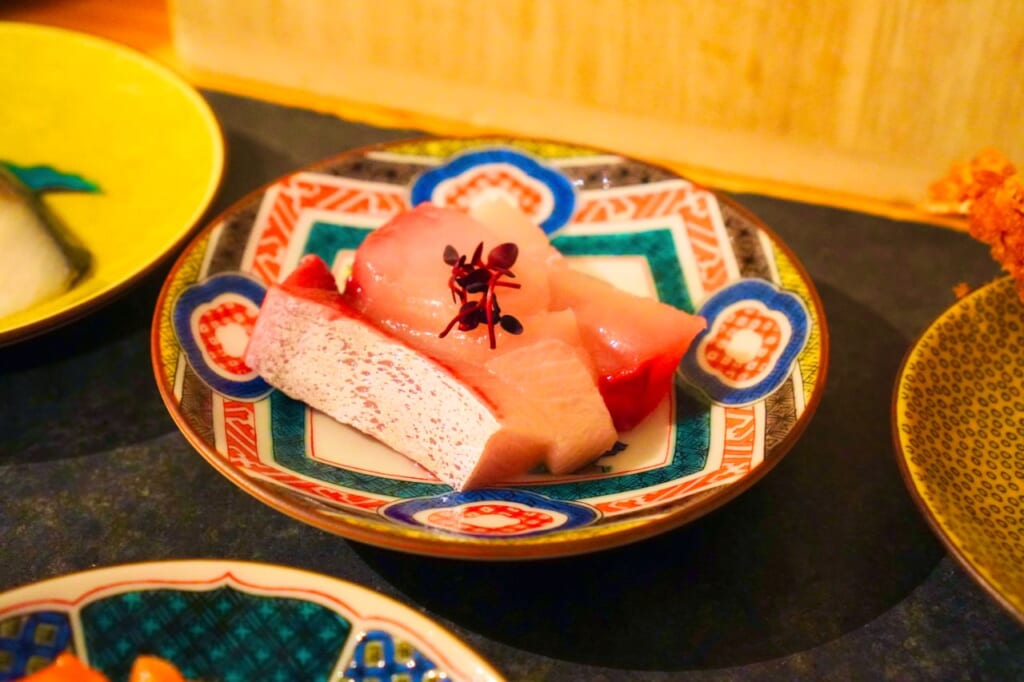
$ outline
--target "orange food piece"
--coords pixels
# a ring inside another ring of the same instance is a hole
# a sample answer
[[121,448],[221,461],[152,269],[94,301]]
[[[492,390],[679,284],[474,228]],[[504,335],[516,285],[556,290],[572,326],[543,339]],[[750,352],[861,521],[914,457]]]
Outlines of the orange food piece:
[[[49,666],[23,679],[19,682],[110,682],[106,676],[86,665],[71,652],[63,652]],[[140,655],[135,661],[130,673],[129,682],[187,682],[175,666],[161,658],[149,655]]]
[[175,666],[161,658],[149,655],[140,655],[134,662],[128,682],[187,682]]
[[73,654],[69,652],[59,654],[52,664],[43,669],[24,678],[20,682],[108,682],[107,678],[101,673],[90,668]]

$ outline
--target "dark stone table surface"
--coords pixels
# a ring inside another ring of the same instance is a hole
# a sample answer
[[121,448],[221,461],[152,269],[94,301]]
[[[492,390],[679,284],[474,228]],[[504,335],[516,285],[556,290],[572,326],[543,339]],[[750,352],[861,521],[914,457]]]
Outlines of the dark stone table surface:
[[[915,507],[899,474],[891,440],[891,395],[899,364],[915,337],[955,299],[950,288],[959,281],[978,286],[999,274],[983,247],[950,230],[758,196],[739,195],[734,197],[764,219],[798,254],[819,289],[831,332],[831,366],[823,400],[808,430],[783,461],[752,489],[707,517],[656,538],[592,555],[528,562],[489,563],[416,557],[352,542],[291,520],[237,489],[201,458],[176,428],[157,393],[149,352],[150,319],[169,261],[101,310],[71,325],[0,351],[0,590],[83,569],[130,562],[185,558],[226,558],[293,565],[366,585],[428,614],[468,642],[511,680],[1024,680],[1024,630],[952,560]],[[206,96],[223,125],[228,151],[226,176],[209,218],[256,187],[303,165],[363,144],[412,137],[416,132],[370,127],[312,113],[207,91]]]

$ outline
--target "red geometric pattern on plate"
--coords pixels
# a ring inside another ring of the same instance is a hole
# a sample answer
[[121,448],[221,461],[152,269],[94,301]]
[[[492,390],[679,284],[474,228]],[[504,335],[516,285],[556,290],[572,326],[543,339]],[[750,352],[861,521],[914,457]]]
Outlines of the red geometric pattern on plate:
[[[776,320],[764,314],[753,305],[730,310],[722,320],[716,335],[709,340],[705,348],[705,360],[715,372],[735,383],[748,382],[765,372],[771,365],[772,357],[782,343],[782,329]],[[760,348],[753,359],[744,363],[737,363],[726,350],[735,332],[740,330],[748,330],[757,333],[761,340]]]
[[209,360],[228,373],[236,376],[249,374],[252,370],[247,366],[242,357],[227,353],[217,336],[217,331],[225,325],[234,324],[240,325],[248,336],[252,332],[258,312],[254,306],[251,308],[237,301],[227,301],[207,310],[201,316],[199,322],[199,334]]
[[605,195],[599,191],[585,194],[573,222],[584,223],[642,219],[678,215],[682,217],[695,257],[705,291],[712,292],[724,286],[728,280],[724,249],[715,226],[713,215],[715,200],[712,193],[689,184],[667,188],[652,188],[634,187],[629,194]]
[[[555,523],[555,518],[548,513],[495,502],[481,502],[483,503],[468,504],[455,509],[440,509],[432,512],[423,520],[430,526],[454,531],[495,536],[511,535],[534,531],[548,527]],[[509,519],[510,523],[499,526],[475,524],[472,519],[497,516]]]
[[254,404],[224,399],[222,415],[224,423],[226,454],[229,463],[233,466],[254,472],[308,495],[343,505],[373,511],[388,501],[364,495],[333,489],[319,483],[302,479],[290,473],[268,465],[259,460],[255,412]]
[[230,463],[236,465],[244,461],[258,460],[258,452],[257,433],[255,425],[255,409],[252,403],[223,399],[223,416],[227,456]]
[[489,189],[499,189],[506,195],[515,200],[520,210],[527,215],[534,218],[543,217],[538,215],[542,206],[543,196],[539,191],[530,185],[528,179],[515,174],[500,166],[488,166],[484,165],[473,169],[461,175],[449,184],[445,183],[446,187],[442,192],[437,203],[468,211],[472,206],[472,199],[482,191]]
[[648,507],[656,503],[666,503],[706,489],[720,485],[739,478],[752,468],[752,456],[757,435],[756,424],[752,406],[738,408],[729,408],[725,410],[726,425],[722,461],[719,467],[696,478],[676,484],[656,489],[637,496],[596,503],[594,506],[606,515],[620,514]]
[[304,210],[311,209],[331,210],[344,213],[390,217],[408,208],[404,188],[382,184],[358,183],[342,178],[302,173],[287,177],[275,187],[274,201],[260,230],[253,257],[252,272],[266,284],[277,283],[284,255],[299,217]]
[[723,458],[738,457],[745,457],[749,460],[757,440],[757,426],[754,411],[752,405],[742,408],[733,408],[725,411],[725,435],[723,449]]

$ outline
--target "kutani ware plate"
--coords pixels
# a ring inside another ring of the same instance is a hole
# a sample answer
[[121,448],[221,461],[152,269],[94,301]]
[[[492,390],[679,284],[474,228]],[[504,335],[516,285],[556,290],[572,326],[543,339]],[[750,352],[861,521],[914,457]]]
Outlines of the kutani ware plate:
[[1024,404],[1024,306],[1016,294],[1012,278],[1002,278],[961,299],[928,327],[906,356],[894,395],[894,435],[899,464],[912,496],[950,552],[993,597],[1024,623]]
[[[170,412],[188,439],[213,466],[256,498],[307,523],[359,541],[416,553],[484,559],[541,557],[585,552],[633,541],[685,523],[739,494],[777,462],[806,426],[822,392],[827,362],[827,335],[820,302],[807,275],[788,249],[747,211],[661,168],[605,152],[543,141],[485,138],[421,140],[357,150],[288,176],[242,200],[201,233],[185,251],[168,278],[156,308],[152,346],[157,383]],[[681,364],[676,387],[649,418],[588,469],[569,476],[530,474],[499,488],[456,494],[399,454],[273,390],[243,364],[241,356],[267,284],[280,281],[306,252],[322,255],[342,281],[353,251],[368,232],[410,206],[429,200],[442,205],[467,206],[480,197],[504,196],[534,218],[575,264],[634,292],[651,295],[708,318],[709,327]],[[741,346],[748,355],[742,365],[733,360]]]
[[0,319],[0,345],[27,338],[85,314],[149,271],[160,259],[184,241],[200,219],[219,186],[224,158],[222,137],[218,123],[202,97],[168,69],[125,47],[87,35],[36,25],[0,21],[0,163],[26,168],[45,167],[81,178],[93,188],[89,191],[47,191],[40,199],[89,253],[92,261],[84,275],[67,292]]
[[60,652],[69,651],[116,682],[124,681],[133,662],[140,654],[156,655],[173,663],[188,679],[233,682],[284,680],[355,682],[382,680],[496,682],[503,678],[460,640],[416,611],[378,593],[345,581],[286,567],[246,562],[203,560],[132,564],[83,572],[36,583],[0,594],[0,682],[12,681],[49,664]]

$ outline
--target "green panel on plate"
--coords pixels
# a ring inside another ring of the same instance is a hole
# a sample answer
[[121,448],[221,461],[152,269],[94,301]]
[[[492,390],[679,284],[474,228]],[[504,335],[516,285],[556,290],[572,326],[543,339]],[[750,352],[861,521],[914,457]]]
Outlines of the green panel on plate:
[[551,241],[558,250],[568,256],[643,256],[647,259],[656,287],[659,300],[691,313],[695,313],[694,304],[685,283],[672,232],[667,228],[634,232],[582,235],[557,235]]
[[172,589],[149,589],[130,592],[102,599],[85,607],[81,616],[89,662],[116,682],[126,680],[134,659],[145,652],[173,662],[188,679],[216,679],[225,682],[289,682],[295,680],[327,681],[351,632],[351,624],[339,614],[321,605],[301,600],[250,594],[226,586],[206,591],[192,591]]
[[367,228],[351,226],[341,224],[318,221],[312,225],[304,250],[304,254],[315,254],[331,266],[338,252],[342,250],[356,249],[371,230]]

